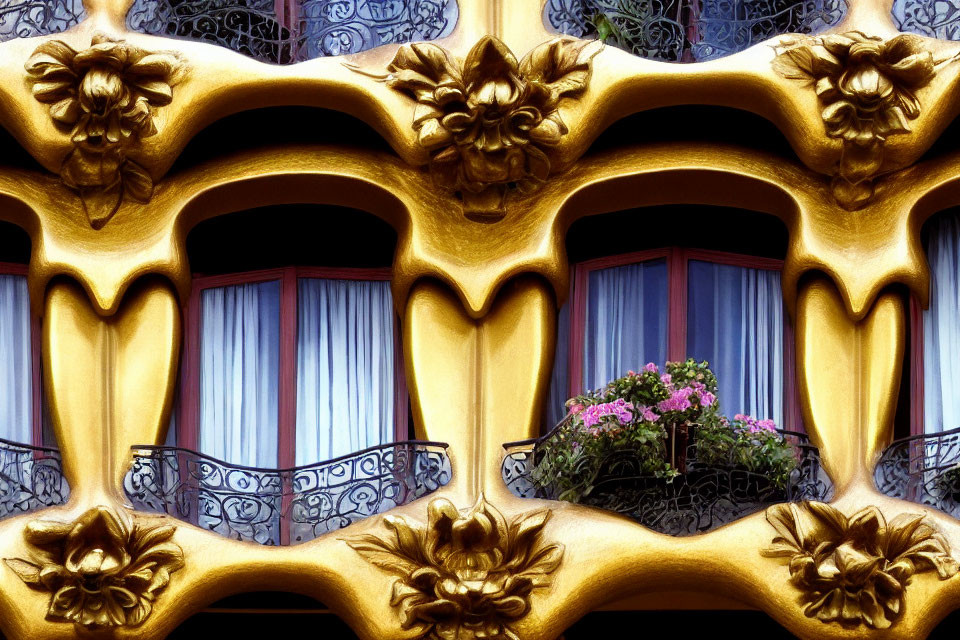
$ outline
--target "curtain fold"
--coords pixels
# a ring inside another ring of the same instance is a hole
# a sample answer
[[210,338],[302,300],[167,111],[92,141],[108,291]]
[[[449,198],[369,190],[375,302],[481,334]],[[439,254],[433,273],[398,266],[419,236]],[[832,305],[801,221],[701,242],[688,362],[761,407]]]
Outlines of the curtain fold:
[[668,307],[667,268],[665,260],[659,259],[641,263],[591,271],[588,280],[587,304],[584,328],[583,385],[584,390],[601,387],[614,378],[624,375],[629,370],[639,370],[647,362],[663,363],[666,358]]
[[555,349],[555,359],[548,392],[547,405],[544,417],[544,433],[554,427],[566,414],[565,403],[569,395],[569,349],[570,327],[570,306],[569,302],[559,309],[557,323],[557,341]]
[[725,415],[744,413],[760,419],[773,419],[779,427],[784,424],[783,361],[784,312],[779,271],[748,268],[691,260],[688,266],[688,305],[687,354],[697,360],[708,360],[718,380],[720,407]]
[[953,214],[935,216],[928,224],[929,236],[927,247],[927,256],[931,272],[930,307],[923,312],[924,361],[924,433],[934,433],[960,427],[960,400],[953,383],[960,378],[960,323],[957,318],[960,307],[960,216]]
[[17,442],[28,444],[32,443],[32,406],[33,400],[31,330],[29,296],[25,275],[0,275],[0,361],[3,365],[0,369],[0,437]]
[[239,465],[276,468],[278,463],[278,415],[280,299],[281,286],[279,280],[205,289],[201,295],[201,353],[199,447],[202,453]]
[[394,315],[389,282],[300,278],[298,282],[297,407],[296,436],[296,465],[308,464],[325,460],[394,440]]

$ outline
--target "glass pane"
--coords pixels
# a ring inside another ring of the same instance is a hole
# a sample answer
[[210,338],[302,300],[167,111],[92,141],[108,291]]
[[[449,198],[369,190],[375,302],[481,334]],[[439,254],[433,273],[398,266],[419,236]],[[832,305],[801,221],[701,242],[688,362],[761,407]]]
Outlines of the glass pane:
[[957,318],[960,307],[960,216],[953,213],[936,216],[928,224],[929,235],[927,255],[931,273],[930,305],[923,313],[924,362],[924,431],[929,434],[960,427],[960,395],[956,394],[955,381],[960,380],[960,323]]
[[278,463],[278,415],[280,299],[281,282],[274,281],[205,289],[201,294],[200,381],[200,406],[199,447],[201,452],[235,464],[275,468]]
[[549,390],[548,401],[544,418],[547,431],[557,424],[566,414],[565,402],[569,396],[569,366],[570,306],[569,302],[559,309],[557,324],[557,341],[555,349],[555,361]]
[[688,271],[688,299],[687,354],[697,360],[708,360],[718,380],[720,408],[724,415],[748,414],[760,419],[773,419],[779,428],[784,426],[783,358],[784,314],[779,272],[690,260]]
[[838,23],[846,15],[847,0],[659,0],[653,3],[642,0],[547,0],[544,9],[544,22],[555,32],[581,37],[596,37],[600,31],[608,34],[604,42],[647,59],[669,62],[699,62],[718,58],[735,53],[782,34],[792,33],[817,34]]
[[584,333],[583,376],[584,389],[598,388],[629,370],[639,370],[647,362],[663,363],[666,358],[668,306],[667,267],[664,259],[592,271],[589,275]]
[[300,278],[298,284],[297,390],[296,465],[322,461],[394,440],[394,315],[389,282]]
[[0,438],[32,445],[32,362],[29,296],[25,275],[0,275]]
[[289,64],[320,57],[355,53],[383,45],[432,40],[450,35],[457,22],[459,10],[457,0],[399,0],[388,2],[377,0],[359,0],[348,2],[340,0],[194,0],[135,0],[127,16],[127,25],[132,31],[213,43],[268,63]]

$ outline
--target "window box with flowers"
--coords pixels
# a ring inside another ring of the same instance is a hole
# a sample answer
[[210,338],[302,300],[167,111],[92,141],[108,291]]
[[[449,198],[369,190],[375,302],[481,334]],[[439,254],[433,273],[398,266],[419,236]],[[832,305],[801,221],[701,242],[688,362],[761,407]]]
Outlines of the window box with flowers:
[[667,362],[662,371],[652,362],[638,372],[631,371],[603,387],[568,400],[568,415],[549,433],[534,441],[506,445],[510,451],[504,463],[504,478],[516,495],[561,500],[601,507],[627,515],[656,530],[677,535],[701,532],[746,515],[773,503],[801,499],[825,499],[830,487],[821,471],[817,453],[803,434],[777,430],[773,422],[738,414],[732,420],[721,415],[716,379],[707,362]]

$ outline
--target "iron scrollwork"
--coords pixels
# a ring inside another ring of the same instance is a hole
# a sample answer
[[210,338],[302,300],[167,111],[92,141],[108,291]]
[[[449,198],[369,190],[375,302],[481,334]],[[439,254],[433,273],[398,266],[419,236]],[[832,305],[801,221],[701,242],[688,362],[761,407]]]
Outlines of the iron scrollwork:
[[908,437],[893,442],[884,452],[874,471],[874,480],[879,491],[886,495],[933,507],[956,518],[960,518],[960,428],[944,432]]
[[289,15],[278,15],[275,0],[136,0],[127,15],[128,26],[134,31],[214,43],[264,62],[280,64],[290,64],[320,57],[355,53],[386,44],[399,44],[441,38],[450,34],[457,22],[459,10],[456,0],[298,0]]
[[76,25],[86,17],[82,0],[7,0],[0,3],[0,42],[20,38],[26,38],[63,32]]
[[25,445],[0,439],[0,519],[65,503],[69,493],[69,488],[63,474],[59,452],[54,449]]
[[816,34],[839,22],[846,13],[847,0],[655,0],[651,2],[632,0],[547,0],[544,11],[545,22],[556,32],[581,37],[599,36],[606,42],[643,58],[668,62],[701,62],[733,54],[776,36],[788,33]]
[[[779,431],[793,446],[798,463],[782,487],[763,474],[745,469],[732,460],[727,464],[704,464],[697,461],[695,428],[686,447],[685,472],[673,478],[656,477],[639,469],[639,459],[629,450],[614,451],[603,463],[604,472],[593,481],[591,489],[583,491],[582,503],[621,513],[658,532],[676,536],[689,535],[707,531],[761,510],[774,503],[830,499],[832,486],[821,466],[818,449],[811,444],[806,434],[789,431]],[[507,444],[501,470],[503,480],[513,494],[522,498],[559,499],[558,491],[552,486],[538,486],[531,472],[545,449],[544,443],[558,432],[554,430],[536,440]]]
[[232,465],[186,449],[171,447],[136,447],[132,469],[125,478],[126,493],[134,506],[142,510],[165,513],[230,538],[272,545],[305,542],[325,533],[341,529],[360,519],[383,512],[433,492],[450,481],[451,471],[444,443],[408,441],[381,445],[329,461],[291,469],[271,470]]
[[960,40],[960,2],[956,0],[894,0],[892,14],[900,31],[913,33],[933,38],[948,40]]

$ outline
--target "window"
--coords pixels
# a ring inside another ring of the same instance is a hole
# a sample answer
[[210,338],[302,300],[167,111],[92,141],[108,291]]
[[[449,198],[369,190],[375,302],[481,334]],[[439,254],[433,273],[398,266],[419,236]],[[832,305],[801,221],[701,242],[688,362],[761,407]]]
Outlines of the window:
[[178,444],[238,465],[273,468],[285,468],[318,462],[397,439],[407,439],[407,401],[389,283],[390,269],[289,268],[195,278],[192,296],[186,310],[185,356],[182,378]]
[[709,361],[720,382],[720,400],[726,414],[744,413],[771,418],[782,428],[799,429],[801,424],[793,377],[793,335],[783,307],[780,279],[782,261],[715,251],[667,248],[593,259],[574,265],[570,302],[560,310],[556,360],[546,419],[551,426],[563,418],[565,398],[605,385],[608,381],[646,363],[691,358]]
[[960,214],[953,210],[936,216],[924,227],[925,242],[931,274],[930,301],[928,310],[923,310],[913,297],[910,304],[911,352],[911,434],[935,433],[960,427],[960,398],[953,387],[953,381],[959,379],[960,325],[957,321],[957,313],[960,302]]
[[45,434],[42,418],[40,371],[40,328],[38,323],[31,320],[30,302],[26,279],[27,266],[22,264],[0,263],[0,364],[0,437],[17,443],[40,445],[55,442],[51,433]]

